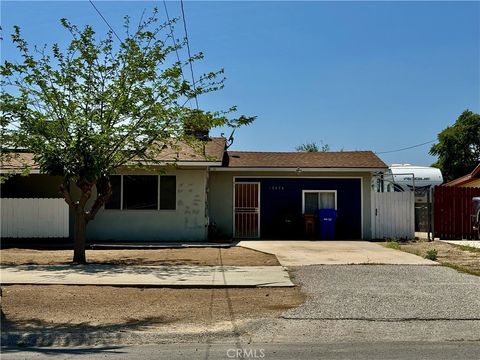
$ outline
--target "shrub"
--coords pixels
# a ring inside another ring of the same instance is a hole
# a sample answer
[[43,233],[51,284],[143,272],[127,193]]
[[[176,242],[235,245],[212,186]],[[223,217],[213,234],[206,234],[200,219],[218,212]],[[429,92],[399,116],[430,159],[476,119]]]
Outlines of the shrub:
[[428,250],[425,256],[425,258],[433,261],[437,260],[438,251],[435,249],[432,249]]
[[388,248],[395,249],[400,249],[400,246],[398,242],[394,240],[392,241],[387,241],[385,246]]

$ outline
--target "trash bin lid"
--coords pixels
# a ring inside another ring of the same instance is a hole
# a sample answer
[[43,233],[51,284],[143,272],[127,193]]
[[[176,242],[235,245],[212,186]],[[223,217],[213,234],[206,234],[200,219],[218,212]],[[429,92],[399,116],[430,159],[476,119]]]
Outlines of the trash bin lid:
[[337,213],[336,209],[324,208],[326,209],[320,209],[318,210],[319,218],[331,218],[335,219],[336,217],[336,213]]

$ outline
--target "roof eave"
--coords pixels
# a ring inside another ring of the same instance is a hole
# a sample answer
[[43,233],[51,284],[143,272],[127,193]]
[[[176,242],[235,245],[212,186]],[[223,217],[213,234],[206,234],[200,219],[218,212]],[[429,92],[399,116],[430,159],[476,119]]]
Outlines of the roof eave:
[[211,171],[236,171],[243,172],[241,171],[250,172],[258,171],[285,172],[349,172],[375,172],[384,171],[388,169],[388,167],[326,167],[303,167],[298,167],[216,167],[211,169]]

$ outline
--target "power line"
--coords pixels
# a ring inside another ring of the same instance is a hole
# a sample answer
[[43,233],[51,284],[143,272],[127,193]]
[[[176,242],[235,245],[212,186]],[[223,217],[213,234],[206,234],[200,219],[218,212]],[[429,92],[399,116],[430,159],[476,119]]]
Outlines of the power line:
[[167,7],[166,2],[167,1],[163,0],[163,3],[167,19],[169,26],[170,32],[175,49],[175,51],[178,63],[180,64],[180,68],[182,79],[185,80],[182,67],[181,68],[181,63],[179,54],[176,42],[172,25],[170,21],[170,19]]
[[[169,26],[170,32],[175,49],[177,60],[180,65],[181,76],[183,81],[185,81],[185,79],[178,50],[177,45],[174,34],[173,27],[171,23],[166,2],[167,1],[163,0],[163,3],[167,19]],[[186,99],[188,100],[184,103],[189,102],[190,106],[191,106],[191,99]]]
[[380,152],[376,152],[376,154],[381,154],[392,153],[406,150],[422,146],[435,142],[437,140],[432,140],[430,141],[429,141],[419,144],[407,147],[394,150],[384,151]]
[[[183,1],[184,0],[180,0],[182,16],[186,41],[187,48],[191,73],[193,84],[193,88],[196,93],[196,90],[195,79],[194,74],[192,60],[191,54],[188,37],[187,27],[185,17]],[[197,95],[195,92],[195,100],[197,109],[197,111],[199,107],[198,102]]]
[[103,20],[107,25],[119,41],[122,42],[122,41],[115,31],[102,14],[92,1],[93,0],[89,0],[90,3]]

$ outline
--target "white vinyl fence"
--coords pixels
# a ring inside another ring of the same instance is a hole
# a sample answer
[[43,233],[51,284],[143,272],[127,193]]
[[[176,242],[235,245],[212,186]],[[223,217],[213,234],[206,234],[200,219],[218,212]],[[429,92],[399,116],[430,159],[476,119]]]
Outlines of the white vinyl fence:
[[401,239],[413,239],[415,235],[414,197],[414,192],[372,192],[372,239],[392,238]]
[[68,206],[63,199],[57,198],[0,198],[1,206],[1,214],[0,233],[2,238],[43,238],[56,237],[63,238],[69,236],[69,211]]

